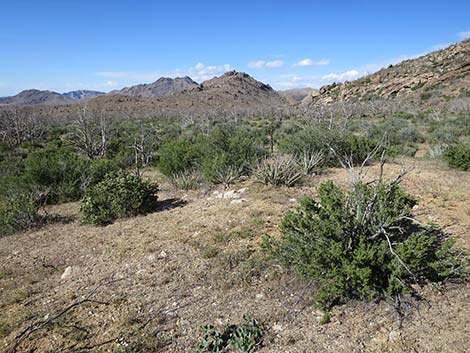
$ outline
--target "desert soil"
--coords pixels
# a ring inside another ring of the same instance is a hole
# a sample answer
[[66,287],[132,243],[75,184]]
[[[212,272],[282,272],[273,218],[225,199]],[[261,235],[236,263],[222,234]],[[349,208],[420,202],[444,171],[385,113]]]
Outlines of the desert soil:
[[[199,338],[201,324],[212,323],[219,327],[241,321],[245,313],[263,322],[266,331],[260,352],[470,352],[470,283],[450,283],[444,289],[429,285],[418,290],[424,299],[411,301],[401,322],[388,302],[371,303],[353,302],[334,308],[329,324],[320,325],[321,314],[311,304],[312,288],[280,268],[263,261],[260,245],[263,234],[278,235],[278,225],[284,214],[295,207],[302,195],[313,194],[321,180],[332,179],[345,186],[349,183],[347,171],[334,169],[306,181],[304,185],[294,188],[275,188],[262,186],[248,180],[233,186],[229,190],[247,189],[237,194],[239,199],[218,198],[214,191],[177,192],[162,183],[159,209],[151,214],[118,221],[105,227],[84,226],[79,220],[79,204],[72,203],[49,207],[48,213],[62,216],[62,221],[26,233],[0,238],[0,351],[39,352],[189,352]],[[470,173],[450,170],[437,162],[425,160],[403,160],[403,164],[415,167],[403,181],[403,187],[420,200],[415,214],[421,220],[440,224],[457,239],[458,246],[470,249]],[[400,162],[386,165],[386,176],[393,177],[400,169]],[[368,169],[370,178],[378,171],[376,166]],[[150,172],[148,177],[161,179],[157,172]]]

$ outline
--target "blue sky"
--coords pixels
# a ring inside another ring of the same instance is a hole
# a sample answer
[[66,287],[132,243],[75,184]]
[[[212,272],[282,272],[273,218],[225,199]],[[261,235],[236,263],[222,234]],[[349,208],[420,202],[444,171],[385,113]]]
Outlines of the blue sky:
[[246,72],[278,89],[310,86],[319,87],[328,83],[354,78],[400,60],[429,52],[470,36],[470,1],[305,1],[175,1],[41,0],[2,0],[0,7],[0,96],[14,94],[26,88],[50,89],[61,92],[79,89],[93,89],[107,91],[135,84],[155,81],[160,76],[190,76],[199,82],[230,69]]

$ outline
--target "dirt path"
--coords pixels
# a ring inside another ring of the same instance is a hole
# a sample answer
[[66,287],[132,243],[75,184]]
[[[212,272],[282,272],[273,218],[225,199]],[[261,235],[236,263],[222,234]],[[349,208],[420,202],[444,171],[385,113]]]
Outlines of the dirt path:
[[[217,198],[217,194],[161,192],[161,208],[156,213],[120,221],[102,228],[83,225],[77,220],[68,223],[48,225],[42,229],[0,239],[0,351],[10,348],[21,331],[34,323],[44,321],[95,290],[89,301],[75,307],[48,325],[27,336],[18,347],[18,351],[37,352],[81,351],[146,352],[188,352],[197,340],[200,325],[210,322],[219,325],[239,322],[246,312],[264,323],[267,329],[262,352],[467,352],[470,339],[470,284],[451,285],[443,294],[430,286],[422,289],[425,300],[411,309],[401,328],[387,303],[370,304],[352,303],[333,309],[331,324],[319,325],[321,314],[310,305],[309,289],[292,276],[276,267],[267,267],[260,261],[259,244],[263,233],[276,234],[280,219],[302,195],[313,193],[320,180],[333,179],[342,184],[347,184],[347,174],[341,170],[333,170],[324,175],[314,177],[304,186],[293,189],[263,187],[248,181],[235,186],[233,190],[246,189],[237,200]],[[470,173],[451,171],[427,161],[418,161],[402,185],[421,201],[416,211],[420,219],[441,224],[458,238],[459,246],[470,247]],[[78,204],[67,204],[53,207],[50,212],[76,217]],[[393,176],[399,169],[399,165],[388,165],[387,174]]]

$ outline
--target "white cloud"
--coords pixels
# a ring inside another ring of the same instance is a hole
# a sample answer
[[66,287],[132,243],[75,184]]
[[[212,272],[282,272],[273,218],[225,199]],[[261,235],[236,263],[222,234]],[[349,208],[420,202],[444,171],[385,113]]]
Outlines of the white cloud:
[[306,58],[296,63],[294,66],[306,67],[311,66],[326,66],[330,64],[330,60],[324,59],[317,61],[315,61],[309,58]]
[[459,32],[457,35],[461,40],[468,39],[470,38],[470,31],[462,31],[464,32]]
[[265,66],[266,64],[267,63],[263,60],[259,60],[257,61],[249,62],[247,65],[248,67],[253,68],[261,68]]
[[275,60],[273,61],[267,62],[266,65],[267,68],[279,68],[284,66],[285,65],[284,61],[280,60]]
[[340,73],[332,73],[322,76],[321,80],[336,80],[340,81],[344,80],[348,80],[356,78],[361,75],[360,74],[358,70],[353,69]]
[[[176,69],[176,76],[188,76],[197,81],[206,80],[211,78],[215,76],[221,75],[226,72],[232,70],[231,66],[229,64],[217,65],[213,65],[207,66],[202,63],[198,63],[193,67],[186,69]],[[175,76],[174,74],[170,76]]]
[[261,60],[257,60],[259,61],[253,61],[248,63],[247,66],[251,68],[279,68],[285,66],[285,62],[281,60],[267,61]]

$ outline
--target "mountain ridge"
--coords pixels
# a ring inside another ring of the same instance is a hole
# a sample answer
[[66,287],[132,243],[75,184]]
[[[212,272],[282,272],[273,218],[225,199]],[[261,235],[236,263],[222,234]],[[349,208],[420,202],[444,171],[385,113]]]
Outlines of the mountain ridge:
[[465,40],[443,49],[434,51],[416,58],[405,60],[395,65],[390,65],[366,76],[350,82],[336,83],[321,87],[318,92],[313,92],[302,101],[302,105],[319,104],[327,104],[336,101],[364,101],[376,99],[389,99],[400,98],[409,99],[421,102],[430,101],[436,102],[447,99],[470,95],[470,40]]

